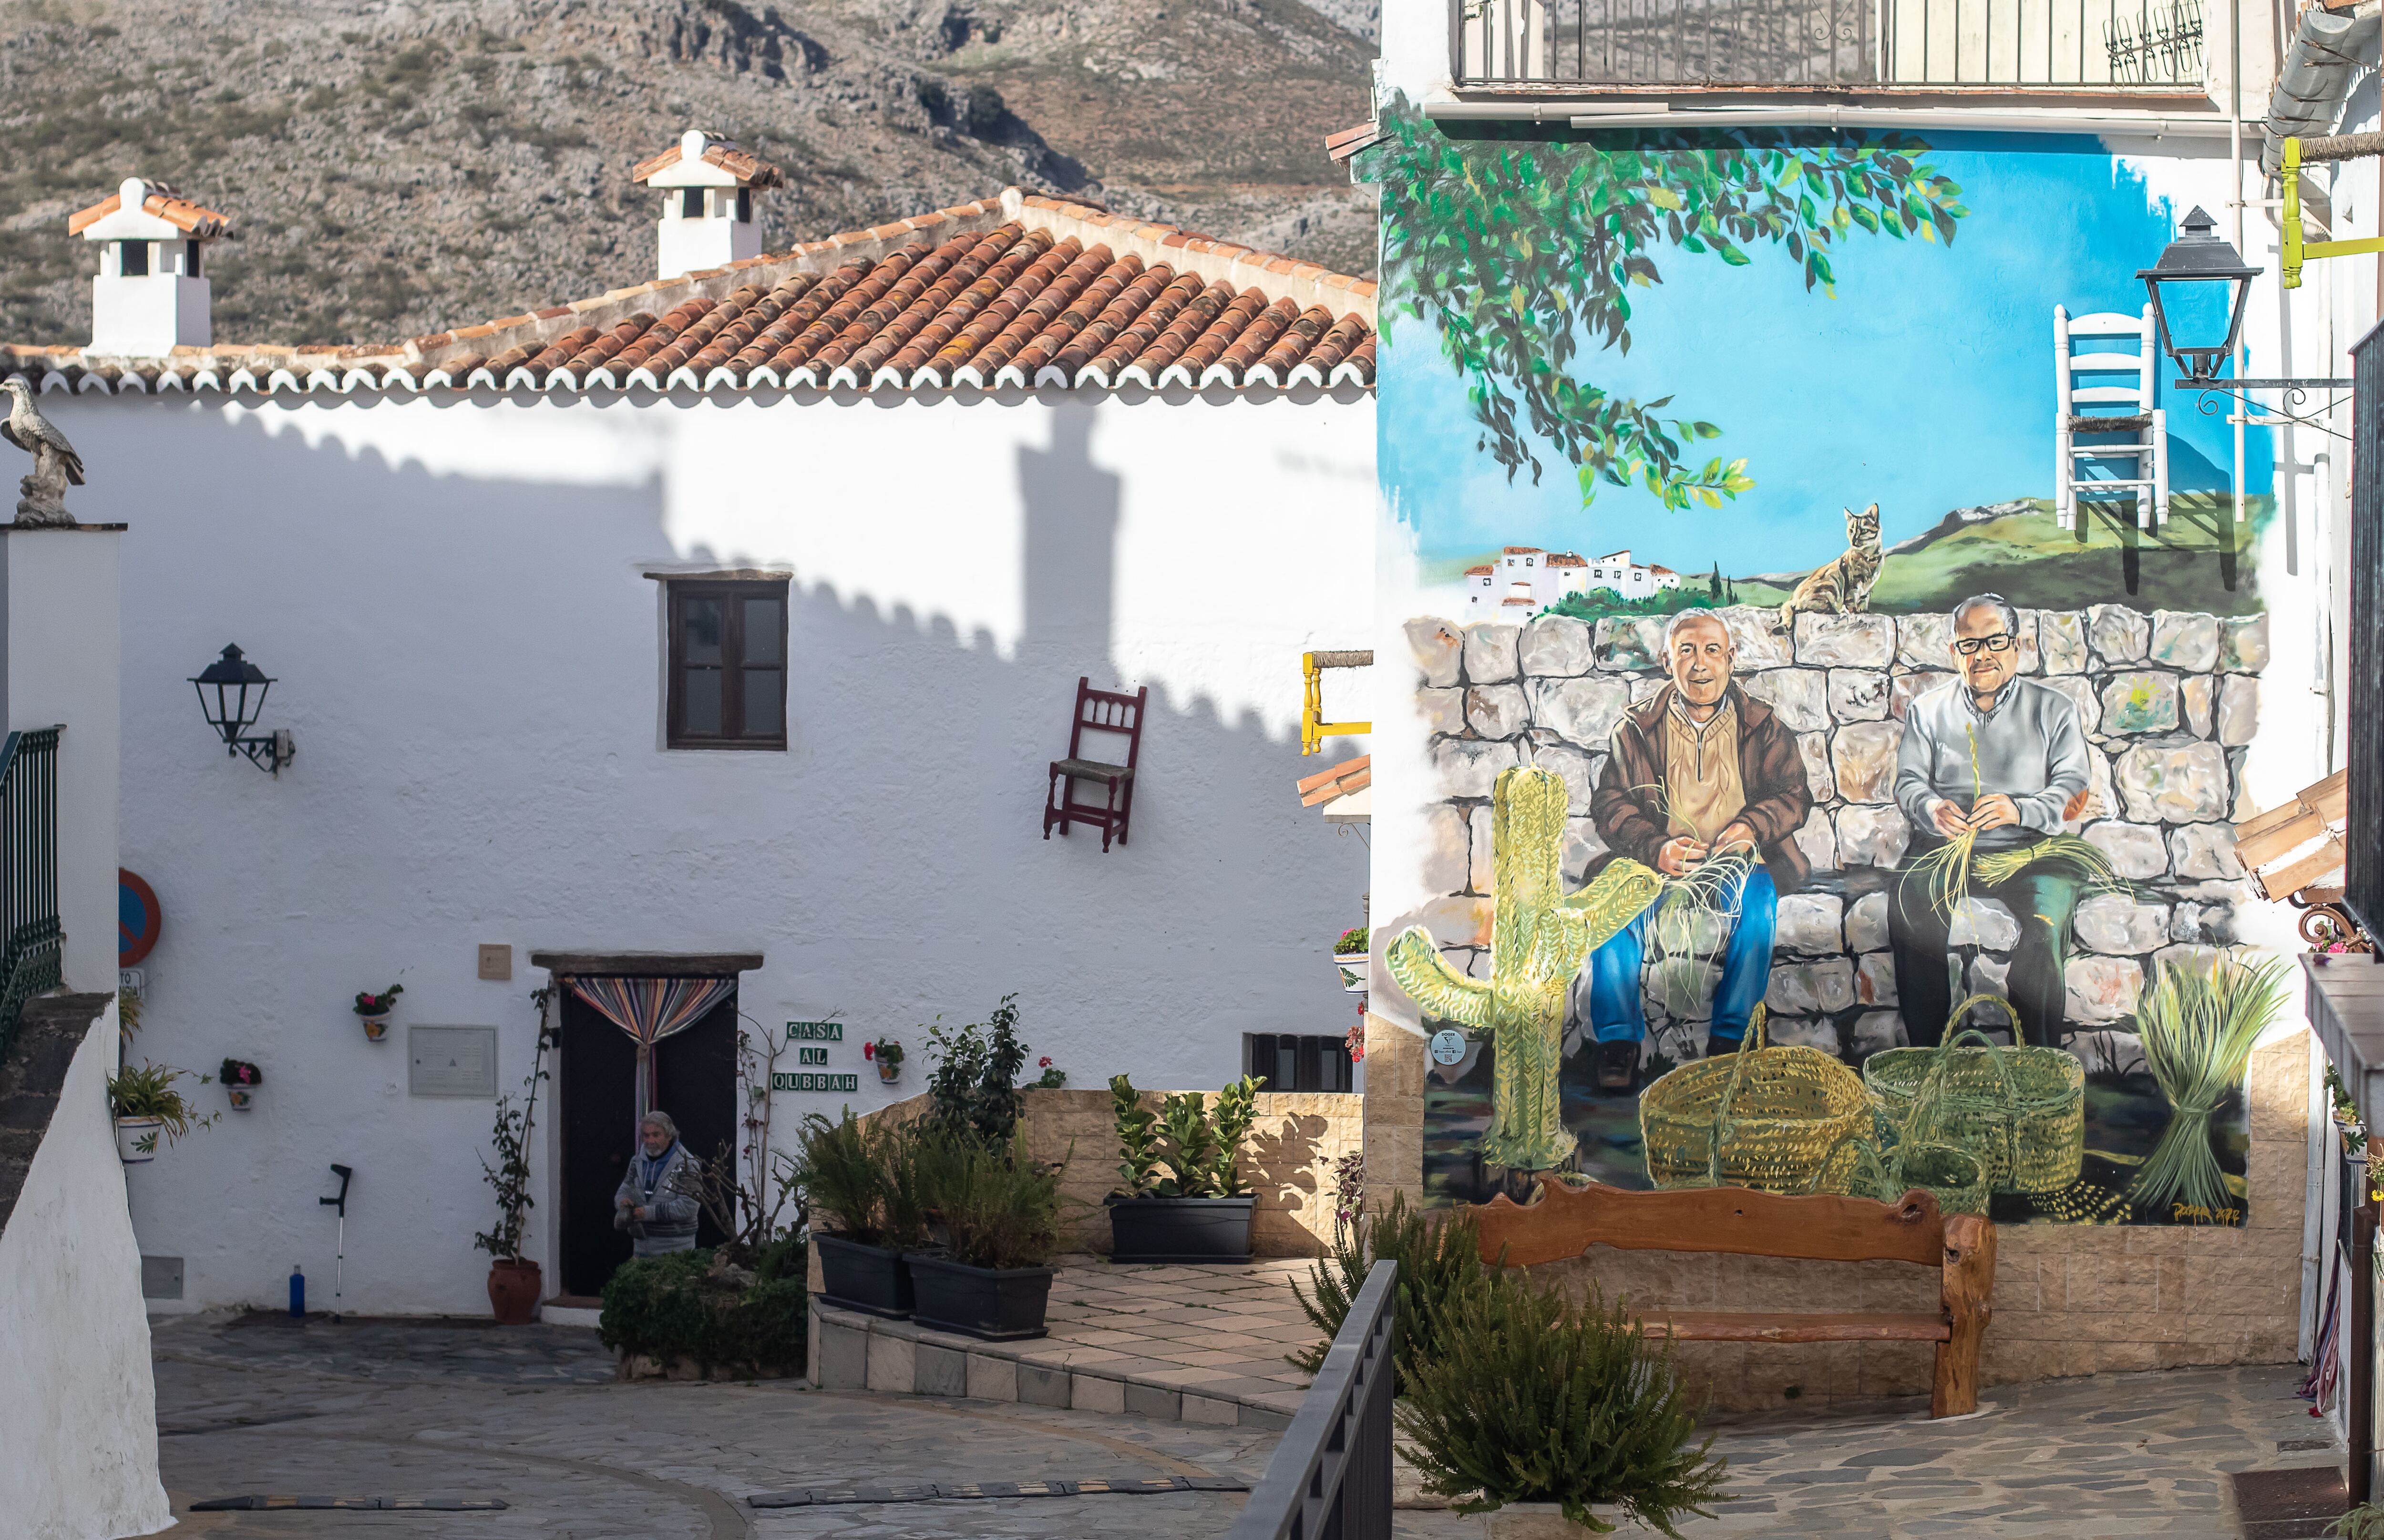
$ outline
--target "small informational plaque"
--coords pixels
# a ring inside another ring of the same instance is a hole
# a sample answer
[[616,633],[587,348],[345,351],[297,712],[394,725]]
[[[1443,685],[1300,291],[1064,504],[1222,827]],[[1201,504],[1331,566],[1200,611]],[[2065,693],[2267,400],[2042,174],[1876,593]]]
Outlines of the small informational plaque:
[[837,1022],[797,1022],[788,1023],[787,1037],[789,1041],[801,1042],[843,1042],[843,1024]]
[[491,1026],[412,1025],[408,1029],[410,1065],[409,1093],[415,1096],[493,1099],[497,1093],[497,1029]]
[[858,1074],[778,1072],[772,1074],[772,1090],[857,1093],[859,1083]]

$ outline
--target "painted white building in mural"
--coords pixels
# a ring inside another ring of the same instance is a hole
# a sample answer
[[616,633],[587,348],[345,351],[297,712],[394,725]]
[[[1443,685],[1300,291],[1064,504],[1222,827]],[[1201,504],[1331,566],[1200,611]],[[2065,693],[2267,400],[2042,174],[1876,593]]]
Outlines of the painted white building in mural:
[[[977,1021],[1014,992],[1029,1049],[1082,1086],[1215,1087],[1240,1074],[1249,1034],[1344,1035],[1355,1019],[1325,951],[1362,913],[1366,850],[1300,805],[1293,782],[1322,763],[1298,754],[1302,652],[1360,645],[1369,627],[1373,503],[1372,284],[1017,192],[478,327],[381,347],[155,346],[106,358],[73,347],[6,350],[91,467],[70,504],[83,521],[123,520],[123,865],[151,884],[163,913],[131,1055],[207,1071],[230,1055],[263,1068],[257,1101],[130,1174],[141,1250],[180,1262],[180,1310],[279,1300],[294,1263],[329,1297],[335,1162],[353,1167],[343,1303],[359,1312],[482,1310],[491,1094],[522,1087],[541,1019],[531,995],[561,971],[734,975],[733,1011],[658,1048],[658,1101],[694,1130],[727,1119],[735,1022],[781,1041],[790,1021],[840,1023],[824,1070],[859,1077],[854,1093],[778,1092],[781,1137],[802,1113],[883,1105],[922,1088],[929,1024]],[[590,1287],[590,1257],[616,1243],[588,1195],[615,1180],[630,1140],[626,1036],[560,1002],[561,1043],[542,1096],[531,1248],[553,1293]],[[1127,837],[1105,853],[1099,829],[1044,834],[1049,763],[1067,755],[1078,681],[1148,695]],[[289,732],[295,757],[271,773],[229,752],[195,708],[190,681],[231,643],[274,681],[253,733]],[[1294,611],[1246,554],[1262,548],[1312,577]],[[389,1037],[368,1041],[351,1000],[402,984]],[[883,1086],[861,1047],[883,1034],[908,1048],[900,1081]]]
[[1624,599],[1639,599],[1681,586],[1678,575],[1665,566],[1634,563],[1628,549],[1588,559],[1571,552],[1549,552],[1537,547],[1508,546],[1494,562],[1469,566],[1464,576],[1466,623],[1521,624],[1566,597],[1604,589]]

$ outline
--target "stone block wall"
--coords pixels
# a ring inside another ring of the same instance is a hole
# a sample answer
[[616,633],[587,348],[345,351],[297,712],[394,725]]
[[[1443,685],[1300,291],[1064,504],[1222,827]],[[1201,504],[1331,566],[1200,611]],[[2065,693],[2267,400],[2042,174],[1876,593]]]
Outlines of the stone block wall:
[[[2233,907],[2250,893],[2231,852],[2231,822],[2250,813],[2241,803],[2241,762],[2258,724],[2257,672],[2267,663],[2266,619],[2102,605],[2077,611],[2020,611],[2021,673],[2057,689],[2078,704],[2090,742],[2092,802],[2071,828],[2097,845],[2146,896],[2091,895],[2080,908],[2067,973],[2070,1023],[2090,1030],[2127,1023],[2155,962],[2234,939]],[[1793,633],[1776,633],[1777,610],[1742,606],[1718,611],[1734,637],[1736,678],[1749,695],[1770,703],[1798,739],[1816,806],[1796,839],[1815,870],[1810,885],[1780,903],[1777,953],[1768,999],[1773,1038],[1856,1057],[1904,1040],[1886,923],[1886,872],[1904,857],[1911,831],[1890,797],[1908,702],[1955,677],[1947,615],[1797,615]],[[1436,782],[1424,883],[1437,896],[1419,917],[1474,976],[1487,976],[1491,905],[1490,791],[1500,770],[1528,764],[1560,774],[1571,792],[1565,870],[1575,882],[1604,849],[1587,807],[1620,714],[1664,685],[1662,616],[1581,620],[1550,615],[1518,627],[1419,618],[1407,624]],[[1956,923],[1955,942],[1977,947],[1966,983],[1970,992],[2002,993],[2018,923],[1999,902],[1977,899]],[[1697,1050],[1699,1008],[1649,994],[1650,1047],[1677,1060]],[[2128,1044],[2089,1042],[2084,1050],[2125,1053]]]
[[[1243,1181],[1259,1196],[1252,1220],[1252,1247],[1256,1256],[1320,1256],[1329,1248],[1334,1228],[1334,1165],[1361,1146],[1362,1099],[1353,1093],[1260,1093],[1256,1099],[1257,1116],[1240,1159]],[[1111,1231],[1102,1198],[1119,1185],[1122,1152],[1115,1135],[1111,1096],[1106,1090],[1038,1089],[1025,1091],[1024,1134],[1030,1158],[1059,1166],[1062,1250],[1103,1254],[1111,1249]],[[904,1122],[925,1112],[924,1094],[869,1115]],[[1166,1092],[1145,1091],[1143,1104],[1157,1112]]]

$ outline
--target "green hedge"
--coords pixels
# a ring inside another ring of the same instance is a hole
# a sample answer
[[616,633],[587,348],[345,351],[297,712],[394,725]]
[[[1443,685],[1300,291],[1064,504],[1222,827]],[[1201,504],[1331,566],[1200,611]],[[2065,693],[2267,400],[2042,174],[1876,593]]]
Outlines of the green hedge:
[[714,1253],[702,1249],[628,1261],[618,1270],[603,1289],[599,1337],[609,1349],[652,1356],[666,1365],[677,1359],[692,1360],[709,1371],[725,1365],[776,1372],[800,1372],[806,1361],[807,1300],[805,1285],[807,1249],[799,1242],[765,1252],[753,1282],[739,1289],[707,1278]]

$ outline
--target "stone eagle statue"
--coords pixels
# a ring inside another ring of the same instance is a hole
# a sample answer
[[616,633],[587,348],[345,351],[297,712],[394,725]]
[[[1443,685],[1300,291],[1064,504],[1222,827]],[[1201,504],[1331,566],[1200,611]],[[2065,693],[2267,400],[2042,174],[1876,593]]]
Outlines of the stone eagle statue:
[[6,421],[0,421],[0,438],[33,455],[33,473],[22,478],[15,522],[21,527],[72,527],[77,521],[64,506],[66,488],[85,484],[84,463],[62,432],[40,414],[28,384],[20,375],[0,380],[10,403]]

